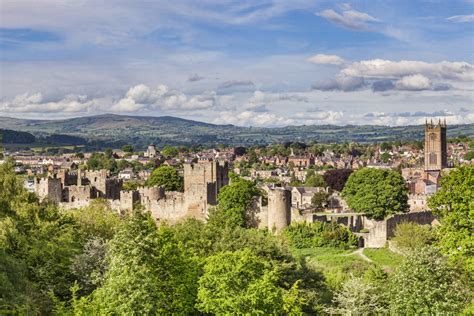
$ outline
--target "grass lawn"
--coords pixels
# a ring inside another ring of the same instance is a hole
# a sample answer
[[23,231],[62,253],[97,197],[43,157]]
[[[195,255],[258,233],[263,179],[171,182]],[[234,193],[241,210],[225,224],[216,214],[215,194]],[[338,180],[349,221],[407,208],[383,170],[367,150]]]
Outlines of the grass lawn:
[[385,270],[389,272],[394,270],[398,266],[400,265],[403,259],[402,256],[391,251],[387,248],[382,248],[378,249],[364,249],[363,252],[367,257],[374,261],[377,265],[381,266]]
[[327,247],[318,247],[316,248],[292,249],[293,255],[298,258],[305,257],[310,268],[323,274],[325,277],[329,286],[333,289],[338,289],[343,282],[353,276],[358,277],[363,276],[365,272],[373,266],[377,266],[382,268],[387,272],[391,272],[402,262],[403,256],[391,252],[388,248],[376,249],[364,249],[363,252],[373,263],[368,262],[358,255],[353,252],[357,249],[343,249]]
[[326,247],[319,247],[317,248],[294,249],[293,254],[298,258],[305,257],[307,260],[308,266],[316,271],[321,272],[325,277],[329,286],[334,289],[338,289],[343,282],[352,276],[361,276],[370,268],[372,264],[364,260],[356,254],[352,254],[356,249],[347,249],[349,250]]

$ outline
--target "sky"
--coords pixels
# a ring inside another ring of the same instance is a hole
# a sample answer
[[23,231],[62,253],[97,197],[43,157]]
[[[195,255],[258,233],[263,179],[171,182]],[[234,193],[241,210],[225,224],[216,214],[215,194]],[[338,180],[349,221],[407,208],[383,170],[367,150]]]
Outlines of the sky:
[[400,125],[423,124],[427,118],[443,118],[450,124],[474,123],[474,1],[462,0],[363,0],[350,2],[292,0],[187,0],[0,0],[0,116],[41,119],[55,119],[111,113],[126,115],[155,116],[168,115],[212,123],[246,126],[273,126],[327,124],[361,124]]

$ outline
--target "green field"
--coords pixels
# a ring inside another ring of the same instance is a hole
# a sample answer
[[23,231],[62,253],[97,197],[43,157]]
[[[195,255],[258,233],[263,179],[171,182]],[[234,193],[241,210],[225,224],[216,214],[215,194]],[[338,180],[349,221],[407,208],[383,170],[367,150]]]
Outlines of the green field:
[[364,249],[362,253],[374,262],[369,262],[357,253],[355,253],[355,249],[345,249],[321,247],[317,248],[293,249],[293,255],[298,258],[306,258],[309,267],[317,271],[322,273],[325,277],[329,286],[334,289],[339,288],[342,283],[351,277],[359,277],[364,275],[364,273],[372,267],[379,267],[390,273],[401,263],[403,257],[392,252],[388,248],[376,249]]

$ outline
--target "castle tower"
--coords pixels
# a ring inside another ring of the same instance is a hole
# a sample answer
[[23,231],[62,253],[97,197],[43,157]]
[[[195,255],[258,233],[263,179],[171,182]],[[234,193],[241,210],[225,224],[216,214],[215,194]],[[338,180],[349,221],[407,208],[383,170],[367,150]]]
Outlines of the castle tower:
[[431,119],[431,122],[426,121],[425,128],[425,142],[424,146],[425,162],[425,171],[438,171],[443,169],[447,167],[447,144],[446,129],[447,131],[446,121],[442,122],[440,119],[436,125]]
[[283,188],[276,188],[268,190],[268,229],[272,230],[275,229],[275,232],[279,232],[289,225],[291,221],[291,191],[287,189]]
[[212,161],[208,162],[204,162],[193,164],[184,164],[184,191],[189,199],[194,200],[200,200],[207,201],[208,204],[212,205],[216,205],[217,201],[217,196],[221,188],[229,183],[229,179],[228,175],[229,169],[227,162]]

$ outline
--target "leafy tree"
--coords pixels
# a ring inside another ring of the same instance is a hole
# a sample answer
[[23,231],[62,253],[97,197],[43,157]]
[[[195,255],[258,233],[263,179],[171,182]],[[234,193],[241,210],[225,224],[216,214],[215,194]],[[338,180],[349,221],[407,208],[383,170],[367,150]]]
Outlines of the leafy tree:
[[458,314],[468,302],[467,289],[467,284],[463,283],[462,279],[459,274],[448,265],[444,257],[443,258],[435,248],[425,248],[418,251],[413,256],[407,256],[404,262],[395,272],[391,279],[391,285],[390,306],[392,313],[400,315],[412,315],[416,314],[425,315],[451,315]]
[[392,144],[387,142],[383,142],[380,146],[380,148],[384,151],[391,150],[393,148]]
[[474,151],[470,151],[466,153],[464,157],[465,160],[470,160],[474,159]]
[[182,249],[177,243],[172,231],[169,227],[162,226],[158,229],[149,214],[143,214],[137,211],[119,230],[111,241],[107,259],[109,268],[106,273],[102,286],[92,293],[89,299],[83,299],[79,305],[82,312],[86,314],[133,314],[138,312],[144,314],[193,314],[197,287],[197,275],[194,263],[186,257]]
[[166,157],[174,157],[178,156],[179,153],[179,149],[175,147],[171,146],[167,146],[162,149],[161,154]]
[[454,261],[462,262],[467,270],[474,274],[474,236],[473,232],[474,222],[474,165],[466,165],[453,170],[448,174],[444,175],[441,180],[441,189],[430,198],[428,204],[431,209],[435,211],[439,218],[441,225],[439,228],[439,245],[444,254],[445,254]]
[[103,277],[107,268],[107,264],[105,259],[107,251],[107,242],[100,237],[91,237],[85,244],[82,253],[76,255],[72,263],[71,268],[78,283],[79,288],[83,294],[89,294],[99,286],[103,279]]
[[199,280],[198,300],[197,307],[201,312],[217,314],[281,314],[291,309],[293,315],[302,314],[301,309],[303,302],[298,300],[299,292],[296,286],[289,292],[278,286],[279,272],[270,262],[253,254],[251,250],[245,249],[233,252],[223,252],[209,257],[204,268],[204,274]]
[[122,190],[131,191],[136,190],[142,185],[139,182],[135,181],[126,181],[128,182],[124,182],[122,186]]
[[385,163],[389,162],[390,158],[391,160],[391,155],[387,152],[385,152],[381,154],[380,158],[383,163]]
[[111,171],[114,172],[117,170],[117,164],[111,153],[93,153],[89,159],[87,161],[87,169],[94,170],[106,169]]
[[326,310],[331,314],[344,315],[370,315],[383,314],[387,312],[387,308],[384,299],[379,290],[380,289],[362,278],[352,277],[344,283],[341,289],[335,293],[333,300],[335,307],[331,307]]
[[76,220],[78,224],[78,227],[85,239],[88,239],[94,237],[99,237],[105,240],[109,240],[113,237],[121,222],[120,218],[117,212],[112,209],[108,201],[103,199],[93,199],[88,206],[78,209],[70,211],[70,213]]
[[416,223],[407,222],[398,224],[395,229],[394,236],[391,240],[395,243],[396,247],[403,251],[408,251],[410,252],[427,246],[433,243],[435,239],[434,233],[429,225],[420,225]]
[[337,247],[347,247],[356,246],[358,243],[358,238],[344,226],[334,223],[317,222],[311,223],[306,223],[293,223],[284,230],[283,234],[288,240],[291,246],[298,248],[304,248],[328,246]]
[[50,306],[49,292],[62,298],[69,296],[69,289],[73,281],[73,276],[69,268],[70,263],[75,255],[80,251],[82,239],[76,228],[76,223],[71,216],[62,214],[54,204],[40,203],[35,195],[27,192],[23,187],[21,179],[16,176],[13,170],[13,165],[10,160],[0,166],[0,249],[17,261],[19,267],[25,267],[25,276],[35,289],[27,294],[29,303],[35,305],[38,310],[43,313],[49,313]]
[[323,209],[327,206],[328,202],[328,199],[330,195],[331,194],[325,191],[319,191],[321,192],[316,192],[313,196],[311,200],[312,206],[318,210],[322,210]]
[[152,173],[147,181],[147,186],[163,186],[165,190],[170,191],[183,191],[183,179],[178,173],[176,169],[170,166],[163,165],[155,169]]
[[318,174],[314,174],[314,171],[313,174],[306,177],[306,180],[304,185],[307,187],[326,187],[326,184],[322,175]]
[[341,194],[346,200],[350,208],[359,213],[364,213],[367,217],[379,220],[391,214],[407,211],[408,206],[407,202],[408,198],[407,193],[407,189],[403,178],[398,172],[391,170],[368,168],[363,168],[351,174]]
[[122,151],[130,153],[132,153],[134,150],[133,146],[129,144],[122,146]]
[[333,170],[329,170],[324,173],[323,177],[326,184],[333,190],[340,192],[342,191],[346,182],[350,175],[351,175],[352,171],[351,169],[335,169]]
[[218,194],[218,203],[217,210],[215,215],[217,216],[219,212],[224,216],[228,218],[230,223],[235,226],[241,226],[250,225],[254,214],[252,213],[255,197],[260,196],[260,191],[257,187],[254,182],[239,178],[234,178],[229,185],[223,187]]

